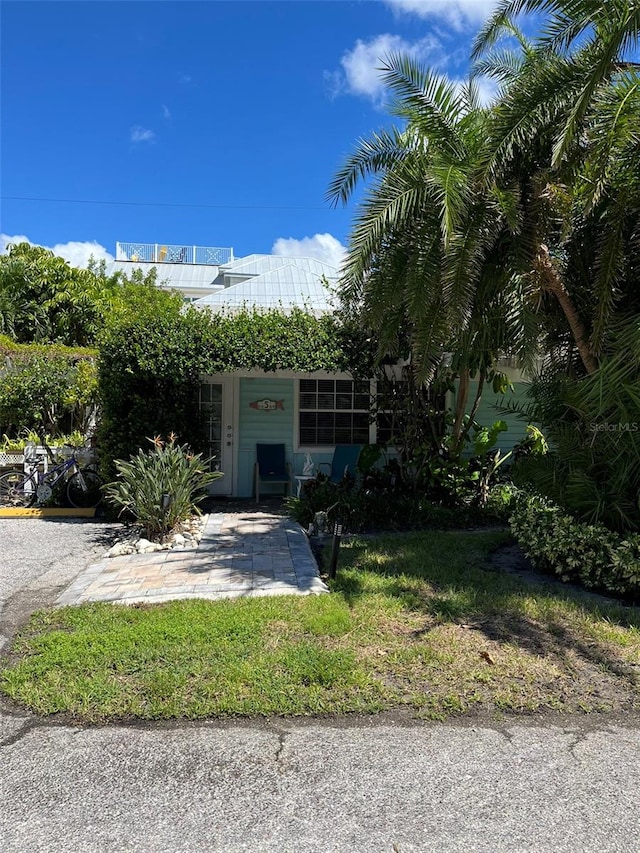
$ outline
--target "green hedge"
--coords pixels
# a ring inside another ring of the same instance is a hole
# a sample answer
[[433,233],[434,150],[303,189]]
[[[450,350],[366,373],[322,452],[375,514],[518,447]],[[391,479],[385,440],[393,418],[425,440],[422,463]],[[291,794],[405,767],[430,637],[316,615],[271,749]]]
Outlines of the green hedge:
[[68,347],[57,344],[19,344],[0,334],[0,434],[5,433],[12,438],[26,430],[42,430],[57,435],[75,430],[85,431],[97,401],[97,384],[96,351],[88,348]]
[[37,357],[48,358],[63,358],[75,363],[80,360],[93,360],[97,355],[97,349],[85,347],[71,347],[60,344],[32,343],[24,344],[18,343],[6,335],[0,335],[0,355],[15,364],[28,362]]
[[108,480],[114,476],[113,459],[127,459],[147,444],[146,438],[174,433],[198,452],[207,451],[197,403],[201,375],[230,372],[238,369],[291,370],[303,373],[321,370],[337,371],[347,369],[356,353],[361,366],[369,351],[327,315],[319,318],[297,309],[288,314],[276,310],[261,312],[248,309],[235,314],[214,314],[196,309],[167,306],[161,311],[141,306],[138,314],[112,318],[99,343],[99,388],[102,411],[100,438],[103,473]]
[[558,574],[563,581],[578,581],[586,587],[600,589],[619,594],[637,596],[640,592],[640,535],[636,534],[624,537],[599,524],[587,524],[577,521],[562,509],[546,499],[536,496],[523,496],[517,502],[510,519],[511,528],[514,536],[536,568]]

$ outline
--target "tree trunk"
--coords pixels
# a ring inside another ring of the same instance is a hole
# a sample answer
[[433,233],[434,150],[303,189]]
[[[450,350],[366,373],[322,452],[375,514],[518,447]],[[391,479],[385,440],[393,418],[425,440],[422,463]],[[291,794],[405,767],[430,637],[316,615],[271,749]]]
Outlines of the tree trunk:
[[469,380],[469,371],[465,371],[466,381],[465,396],[464,405],[461,410],[457,409],[456,416],[456,427],[458,424],[458,418],[460,418],[460,422],[456,436],[456,450],[458,454],[461,453],[462,449],[478,410],[483,393],[486,376],[486,369],[481,369],[479,373],[478,385],[473,403],[465,425],[464,420],[470,387]]
[[486,375],[486,371],[484,368],[479,371],[478,385],[474,401],[469,415],[468,424],[462,435],[463,440],[468,434],[471,424],[475,419],[481,400],[484,388]]
[[543,289],[555,295],[564,314],[584,366],[588,374],[594,373],[598,368],[598,363],[591,350],[586,328],[578,313],[559,273],[550,256],[548,246],[542,245],[535,261],[535,268],[541,277]]
[[470,373],[468,369],[464,369],[460,373],[458,381],[458,387],[456,395],[455,410],[455,418],[453,430],[454,444],[454,448],[457,454],[460,448],[460,440],[463,428],[464,418],[469,393],[470,381]]

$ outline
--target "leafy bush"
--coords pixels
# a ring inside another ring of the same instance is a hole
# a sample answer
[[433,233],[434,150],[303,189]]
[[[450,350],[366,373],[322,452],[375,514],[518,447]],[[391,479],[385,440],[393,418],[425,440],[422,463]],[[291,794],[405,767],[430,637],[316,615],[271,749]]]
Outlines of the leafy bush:
[[545,367],[530,385],[528,395],[533,402],[519,409],[520,413],[543,427],[551,451],[546,455],[519,454],[513,472],[514,480],[533,491],[568,509],[578,519],[588,524],[601,523],[609,529],[625,534],[640,532],[640,505],[637,499],[640,480],[640,395],[638,391],[640,345],[636,339],[638,324],[636,320],[616,335],[616,346],[621,347],[614,357],[603,358],[597,371],[589,376],[568,377],[566,364]]
[[545,498],[527,495],[520,497],[510,518],[511,529],[516,539],[536,567],[559,575],[563,581],[578,581],[587,587],[601,589],[620,594],[640,594],[640,535],[634,534],[626,537],[610,530],[601,524],[586,524],[578,521],[561,508]]
[[206,497],[208,485],[224,474],[209,471],[209,460],[203,460],[201,455],[192,455],[187,445],[179,445],[172,433],[166,443],[159,438],[149,439],[154,445],[153,450],[146,453],[141,449],[129,461],[115,460],[119,481],[106,485],[105,492],[110,502],[121,510],[131,513],[138,522],[144,525],[146,536],[151,539],[161,539],[194,512],[198,512],[198,504]]
[[29,429],[44,430],[54,434],[78,428],[85,432],[88,417],[96,405],[97,384],[95,363],[88,360],[79,360],[75,363],[52,350],[50,354],[33,354],[4,371],[0,385],[0,424],[9,436],[15,436],[20,430]]
[[439,503],[425,494],[405,493],[401,491],[379,491],[363,488],[356,488],[354,481],[348,478],[337,484],[333,484],[320,474],[316,479],[308,481],[303,485],[300,498],[290,497],[286,503],[287,509],[294,519],[306,528],[314,521],[317,512],[327,513],[329,528],[339,519],[345,531],[354,533],[367,531],[427,529],[451,529],[497,523],[506,521],[510,497],[500,488],[500,496],[485,509],[463,504],[456,506]]
[[55,342],[72,347],[94,345],[99,331],[115,316],[127,312],[136,313],[141,304],[162,304],[168,301],[182,302],[180,297],[155,287],[157,276],[155,268],[146,274],[136,269],[128,276],[120,270],[106,276],[106,262],[90,261],[86,269],[75,268],[49,250],[25,243],[10,246],[8,253],[0,256],[0,331],[22,343],[34,342],[47,343]]
[[85,442],[85,435],[80,431],[75,431],[69,434],[64,434],[53,437],[49,434],[32,430],[25,429],[20,431],[16,437],[12,438],[5,434],[0,437],[0,452],[22,452],[29,443],[37,446],[41,444],[43,439],[50,448],[61,447],[68,445],[74,447],[82,447]]

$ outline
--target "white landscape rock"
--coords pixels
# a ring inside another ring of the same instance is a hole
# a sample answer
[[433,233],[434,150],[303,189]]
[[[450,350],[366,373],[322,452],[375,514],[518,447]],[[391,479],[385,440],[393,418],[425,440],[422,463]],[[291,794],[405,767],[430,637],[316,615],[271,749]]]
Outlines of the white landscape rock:
[[125,540],[123,541],[117,542],[111,547],[107,553],[106,557],[116,557],[128,555],[134,553],[136,550],[136,546],[135,541]]
[[176,550],[184,550],[197,547],[201,539],[207,516],[194,516],[183,524],[180,530],[173,534],[163,543],[153,542],[143,537],[141,533],[116,542],[107,552],[106,557],[115,557],[124,556],[136,553],[151,553],[159,551]]
[[144,538],[143,538],[138,541],[136,545],[136,549],[138,553],[149,553],[161,550],[162,548],[162,544],[152,542]]

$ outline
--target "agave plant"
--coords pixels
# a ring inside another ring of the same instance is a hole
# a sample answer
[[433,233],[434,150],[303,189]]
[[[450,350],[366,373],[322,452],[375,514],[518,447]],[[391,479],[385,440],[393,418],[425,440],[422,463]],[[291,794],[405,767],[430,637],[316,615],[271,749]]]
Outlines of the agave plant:
[[107,499],[122,512],[129,512],[144,528],[147,539],[160,540],[180,523],[199,511],[199,505],[206,496],[208,485],[224,475],[220,472],[210,470],[211,459],[203,459],[201,454],[192,454],[188,446],[179,444],[175,435],[171,434],[166,442],[159,436],[149,440],[153,445],[152,450],[145,452],[141,449],[129,461],[115,460],[118,479],[104,487]]

